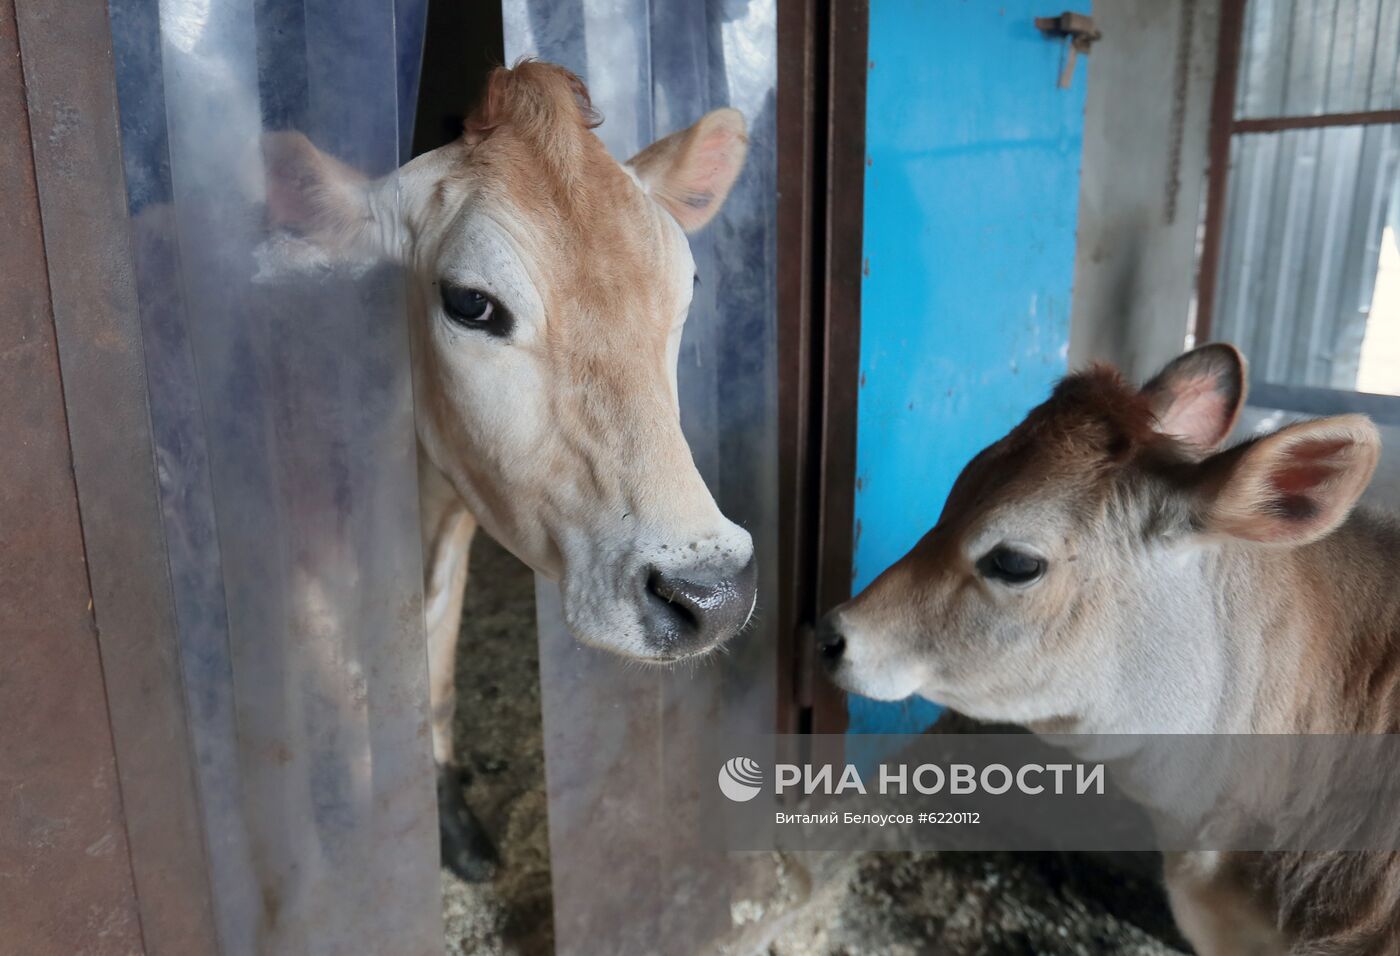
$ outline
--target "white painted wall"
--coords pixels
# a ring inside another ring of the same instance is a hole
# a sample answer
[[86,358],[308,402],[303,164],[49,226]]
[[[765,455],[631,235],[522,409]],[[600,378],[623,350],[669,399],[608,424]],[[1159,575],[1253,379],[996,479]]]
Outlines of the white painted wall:
[[[1092,13],[1103,37],[1090,54],[1070,350],[1071,369],[1095,360],[1110,362],[1138,381],[1153,373],[1183,348],[1194,294],[1197,238],[1205,191],[1210,102],[1214,78],[1219,0],[1098,0]],[[1184,73],[1184,96],[1178,97],[1179,41],[1186,23],[1191,26]],[[1173,172],[1173,132],[1180,134],[1179,164]],[[1180,122],[1174,122],[1174,102],[1181,102]],[[1174,216],[1168,198],[1175,189]]]

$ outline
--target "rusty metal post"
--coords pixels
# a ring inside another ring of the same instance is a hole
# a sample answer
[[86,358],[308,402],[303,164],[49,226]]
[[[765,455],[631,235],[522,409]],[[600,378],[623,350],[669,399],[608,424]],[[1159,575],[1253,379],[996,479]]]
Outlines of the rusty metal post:
[[[110,835],[113,846],[128,846],[145,953],[198,956],[217,952],[178,662],[178,654],[147,407],[144,356],[133,277],[106,4],[56,5],[36,0],[15,0],[14,8],[52,308],[83,543],[110,727],[105,742],[114,748],[126,836]],[[71,783],[77,788],[105,786],[87,774]],[[69,697],[93,692],[61,685],[53,690]],[[90,939],[100,939],[100,927],[86,926],[85,952]],[[28,273],[20,281],[42,283],[42,274]],[[107,845],[97,841],[88,849],[97,856]],[[91,741],[69,740],[68,747],[91,746]],[[52,607],[48,614],[68,614],[72,609]],[[84,909],[63,916],[75,920]]]
[[1197,342],[1209,341],[1211,335],[1222,248],[1228,185],[1230,145],[1233,128],[1235,101],[1242,44],[1246,0],[1224,0],[1219,27],[1215,84],[1212,94],[1207,195],[1201,257],[1198,275],[1196,316],[1193,332]]
[[113,754],[68,441],[14,8],[12,0],[0,0],[0,167],[6,174],[0,193],[0,307],[0,447],[4,447],[4,480],[0,482],[0,925],[6,952],[124,954],[141,951],[141,934]]

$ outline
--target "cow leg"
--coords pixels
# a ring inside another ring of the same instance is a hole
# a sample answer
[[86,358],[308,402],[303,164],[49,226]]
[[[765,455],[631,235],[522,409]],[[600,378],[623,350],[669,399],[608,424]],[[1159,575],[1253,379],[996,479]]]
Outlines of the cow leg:
[[420,509],[423,531],[425,622],[427,631],[433,750],[437,771],[442,863],[464,880],[476,882],[489,879],[494,873],[498,859],[494,846],[464,798],[463,791],[470,778],[468,770],[455,765],[452,732],[455,710],[455,665],[471,541],[477,525],[474,518],[440,472],[419,453]]
[[1211,852],[1171,854],[1166,861],[1166,880],[1170,905],[1179,928],[1199,956],[1285,956],[1291,949],[1230,870],[1223,854]]

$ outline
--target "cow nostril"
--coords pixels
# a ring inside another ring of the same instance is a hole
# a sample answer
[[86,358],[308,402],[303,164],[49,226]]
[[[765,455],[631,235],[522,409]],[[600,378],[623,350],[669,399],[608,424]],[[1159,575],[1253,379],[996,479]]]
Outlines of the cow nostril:
[[644,604],[641,621],[648,631],[647,642],[663,657],[686,656],[708,650],[738,633],[747,621],[755,602],[756,572],[751,557],[743,567],[735,570],[698,565],[671,570],[653,566],[646,569],[642,587]]
[[829,665],[833,665],[838,662],[843,655],[846,647],[846,640],[844,636],[836,627],[829,615],[819,626],[816,637],[820,657]]
[[686,582],[671,577],[652,567],[648,573],[646,584],[647,593],[666,605],[666,611],[686,627],[697,630],[700,626],[699,606],[693,595],[686,590]]
[[838,659],[843,655],[845,647],[845,638],[838,635],[831,640],[820,645],[820,651],[823,658],[827,660],[834,661]]

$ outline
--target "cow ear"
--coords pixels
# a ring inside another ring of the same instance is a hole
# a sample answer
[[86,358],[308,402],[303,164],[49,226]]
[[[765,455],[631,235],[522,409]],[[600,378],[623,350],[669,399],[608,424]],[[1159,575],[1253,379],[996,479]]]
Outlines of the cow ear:
[[1348,415],[1294,424],[1270,435],[1214,456],[1200,465],[1203,476],[1202,524],[1207,531],[1267,544],[1301,545],[1325,536],[1343,522],[1371,480],[1379,458],[1380,440],[1376,427],[1363,415]]
[[1203,454],[1214,450],[1226,439],[1234,427],[1244,403],[1246,391],[1246,363],[1240,352],[1230,344],[1216,343],[1196,348],[1172,361],[1142,389],[1142,394],[1150,401],[1160,432],[1178,439]]
[[374,181],[315,147],[307,137],[298,131],[268,132],[262,139],[268,224],[274,229],[290,231],[319,246],[330,256],[358,259],[400,259],[397,206],[393,188],[385,189],[385,180]]
[[689,128],[660,139],[640,152],[628,162],[649,194],[673,215],[687,233],[694,232],[706,225],[720,209],[742,167],[747,148],[744,117],[738,110],[726,108],[710,112]]

